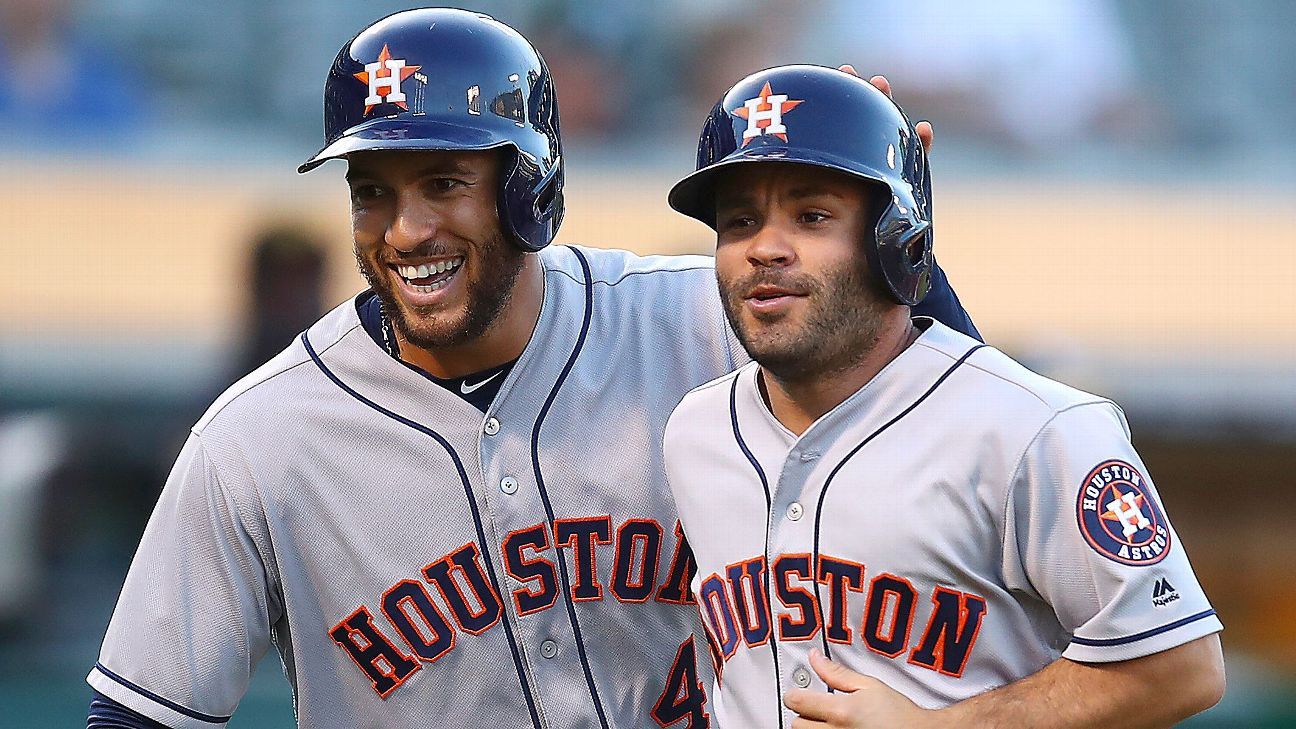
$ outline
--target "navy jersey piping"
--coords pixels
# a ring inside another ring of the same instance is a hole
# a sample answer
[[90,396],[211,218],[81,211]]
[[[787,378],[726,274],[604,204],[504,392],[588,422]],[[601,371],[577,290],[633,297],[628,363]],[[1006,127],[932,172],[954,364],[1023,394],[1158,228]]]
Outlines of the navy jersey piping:
[[94,667],[103,675],[130,690],[145,697],[166,708],[194,719],[215,724],[224,724],[230,722],[231,716],[220,716],[208,715],[188,708],[164,698],[125,679],[97,662]]
[[[210,410],[202,415],[196,423],[190,428],[190,432],[201,436],[201,430],[205,429],[210,422],[216,419],[224,409],[254,389],[305,364],[308,360],[302,360],[269,375],[262,379],[250,384],[242,390],[233,395],[216,410]],[[222,393],[217,399],[223,398],[226,393]],[[224,392],[228,393],[229,389],[233,389],[233,384]]]
[[1183,618],[1162,626],[1121,638],[1103,639],[1088,639],[1073,635],[1072,642],[1080,645],[1094,647],[1106,647],[1122,645],[1132,643],[1162,634],[1199,620],[1214,616],[1217,612],[1213,609],[1208,609],[1194,615]]
[[[956,361],[920,396],[901,412],[866,437],[841,459],[826,478],[816,505],[811,569],[814,573],[814,589],[819,620],[822,627],[821,642],[825,657],[832,658],[827,639],[827,624],[823,611],[818,579],[819,567],[822,508],[829,489],[836,475],[853,456],[876,437],[906,416],[931,395],[947,380],[952,373],[963,365],[973,353],[987,346],[982,343],[971,348]],[[834,691],[829,686],[829,692]]]
[[[365,405],[394,420],[432,438],[445,449],[457,469],[472,515],[479,542],[485,552],[490,543],[486,538],[479,511],[466,471],[458,454],[445,438],[431,429],[385,408],[360,394],[346,384],[322,362],[309,340],[308,332],[303,332],[300,338],[310,358],[326,377],[346,393]],[[542,726],[531,688],[527,680],[511,622],[507,617],[502,621],[520,683],[534,726],[538,728]],[[484,555],[483,562],[494,590],[501,598],[501,608],[507,610],[492,559],[489,555]]]
[[[619,277],[614,280],[592,279],[592,274],[584,258],[583,254],[577,253],[580,257],[585,274],[590,283],[595,285],[601,284],[613,287],[633,276],[662,274],[683,273],[702,270],[713,270],[713,266],[704,265],[675,268],[666,268],[625,272]],[[566,271],[558,268],[546,269],[562,275],[575,282],[582,285],[587,282],[578,279]],[[574,246],[566,246],[575,252],[579,249]]]
[[[538,491],[545,509],[549,530],[554,533],[555,514],[545,485],[539,458],[539,439],[542,425],[558,394],[583,348],[592,321],[593,293],[592,275],[587,261],[577,248],[569,248],[577,258],[583,272],[585,295],[583,320],[581,329],[574,347],[537,416],[531,439],[531,450],[533,469]],[[560,569],[564,602],[587,685],[602,728],[608,729],[609,725],[597,689],[587,654],[571,594],[571,583],[562,549],[554,549]]]
[[[602,284],[612,288],[629,278],[634,276],[687,273],[697,271],[711,271],[714,275],[714,266],[705,264],[678,268],[666,268],[623,272],[619,277],[613,280],[593,279],[592,284]],[[735,368],[738,364],[730,336],[722,336],[729,369]],[[583,283],[566,271],[557,268],[545,270],[559,274],[578,284]],[[721,322],[722,331],[730,329],[722,308],[716,308]],[[573,250],[577,250],[576,246],[568,246]]]
[[[766,563],[764,571],[764,582],[766,609],[772,604],[770,588],[771,573],[773,565],[768,562],[772,518],[772,496],[764,470],[752,453],[742,437],[736,410],[736,393],[740,375],[734,375],[730,390],[729,405],[733,435],[738,446],[756,472],[764,491],[767,517],[764,552],[766,556]],[[781,686],[781,670],[779,665],[777,633],[778,617],[770,610],[769,643],[773,660],[774,674],[776,686],[775,701],[780,701],[783,694]],[[784,728],[783,708],[780,704],[776,710],[778,716],[780,729]]]

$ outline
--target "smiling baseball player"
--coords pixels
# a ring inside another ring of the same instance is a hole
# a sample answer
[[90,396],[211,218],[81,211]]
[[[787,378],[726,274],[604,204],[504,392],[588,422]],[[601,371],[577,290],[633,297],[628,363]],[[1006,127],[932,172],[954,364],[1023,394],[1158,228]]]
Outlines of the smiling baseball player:
[[[698,611],[687,589],[694,567],[664,481],[660,444],[667,416],[685,392],[746,360],[728,334],[709,257],[639,257],[623,252],[550,245],[563,216],[563,162],[555,91],[545,64],[524,37],[486,16],[458,10],[426,9],[397,13],[362,31],[340,51],[325,84],[325,145],[301,171],[335,158],[346,159],[356,258],[371,288],[322,317],[281,354],[224,393],[192,429],[145,532],[89,682],[97,692],[89,714],[94,727],[218,727],[228,723],[258,662],[274,646],[293,685],[298,721],[306,727],[707,727],[710,660],[697,660]],[[949,287],[942,284],[930,310],[975,333]]]
[[673,187],[671,205],[717,230],[716,272],[725,312],[753,362],[688,394],[669,420],[663,444],[669,479],[698,567],[693,583],[712,647],[718,686],[713,706],[719,725],[738,727],[1028,726],[1032,727],[1163,726],[1217,702],[1223,683],[1218,620],[1199,586],[1116,404],[1032,373],[1002,353],[911,310],[926,294],[932,258],[929,173],[916,133],[889,98],[854,76],[818,66],[788,66],[757,73],[737,83],[715,107],[703,131],[696,172]]

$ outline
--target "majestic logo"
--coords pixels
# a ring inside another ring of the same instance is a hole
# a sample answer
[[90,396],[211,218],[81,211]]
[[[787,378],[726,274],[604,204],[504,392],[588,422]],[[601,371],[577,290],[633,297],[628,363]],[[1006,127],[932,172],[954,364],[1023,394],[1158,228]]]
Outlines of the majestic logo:
[[354,74],[355,78],[368,85],[369,93],[365,100],[366,106],[363,113],[367,114],[379,103],[392,103],[403,109],[408,110],[407,97],[401,90],[401,83],[416,72],[421,66],[407,66],[405,59],[392,59],[387,43],[384,45],[376,62],[366,64],[365,71]]
[[804,102],[804,100],[789,100],[787,94],[773,94],[768,80],[764,85],[759,96],[745,101],[743,106],[733,110],[734,115],[747,120],[748,124],[743,136],[743,148],[753,139],[765,133],[778,137],[784,142],[788,142],[787,129],[783,122],[783,115]]
[[1163,607],[1174,601],[1179,600],[1180,596],[1177,591],[1166,578],[1162,577],[1154,584],[1152,596],[1154,605],[1158,607]]
[[1166,518],[1153,496],[1149,485],[1137,469],[1124,461],[1112,460],[1098,465],[1084,478],[1078,498],[1078,517],[1080,529],[1086,540],[1097,552],[1110,559],[1128,565],[1138,566],[1154,564],[1162,560],[1170,550],[1171,540]]

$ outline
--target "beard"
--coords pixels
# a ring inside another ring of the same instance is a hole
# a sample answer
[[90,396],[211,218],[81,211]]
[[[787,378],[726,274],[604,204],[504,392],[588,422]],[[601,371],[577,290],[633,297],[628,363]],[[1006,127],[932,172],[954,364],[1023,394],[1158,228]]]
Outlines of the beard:
[[[884,316],[894,304],[869,272],[862,256],[856,261],[829,270],[821,277],[759,269],[736,281],[719,280],[721,296],[726,315],[739,340],[753,360],[779,380],[797,381],[829,375],[846,370],[858,363],[879,339]],[[801,314],[778,314],[771,317],[754,316],[746,310],[743,294],[762,283],[807,293]]]
[[[393,291],[390,268],[366,257],[357,248],[355,255],[359,270],[380,301],[384,312],[401,338],[420,349],[429,350],[463,345],[481,337],[499,317],[511,300],[515,284],[524,266],[526,254],[511,244],[498,231],[477,247],[475,254],[469,254],[457,275],[473,275],[472,279],[465,281],[466,305],[461,311],[447,311],[431,307],[408,306]],[[451,255],[451,249],[443,244],[434,243],[415,252],[421,256]]]

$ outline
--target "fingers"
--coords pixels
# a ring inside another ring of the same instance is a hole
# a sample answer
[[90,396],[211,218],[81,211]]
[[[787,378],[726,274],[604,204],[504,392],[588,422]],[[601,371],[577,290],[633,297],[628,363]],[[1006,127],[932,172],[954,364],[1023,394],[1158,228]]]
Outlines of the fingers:
[[[929,121],[919,121],[915,128],[925,151],[930,153],[934,138],[934,130]],[[870,83],[887,95],[889,99],[893,97],[893,89],[887,78],[882,75],[875,75],[869,79]],[[858,76],[853,66],[845,65],[839,68]]]
[[823,726],[817,722],[833,720],[840,712],[840,704],[843,697],[835,695],[802,689],[791,689],[784,694],[783,702],[786,707],[808,722],[805,726]]
[[[892,97],[892,88],[887,78],[882,75],[874,75],[869,79],[870,83],[889,97]],[[861,76],[852,64],[843,64],[837,68],[842,71],[858,77]]]
[[925,152],[930,153],[934,138],[934,130],[930,122],[926,121],[919,121],[915,128],[922,144]]
[[846,692],[854,692],[868,685],[871,679],[855,672],[844,666],[829,659],[818,649],[812,649],[809,654],[810,662],[812,667],[822,680],[830,687],[836,690]]
[[891,98],[893,94],[892,88],[885,76],[880,75],[876,75],[869,79],[870,83]]

